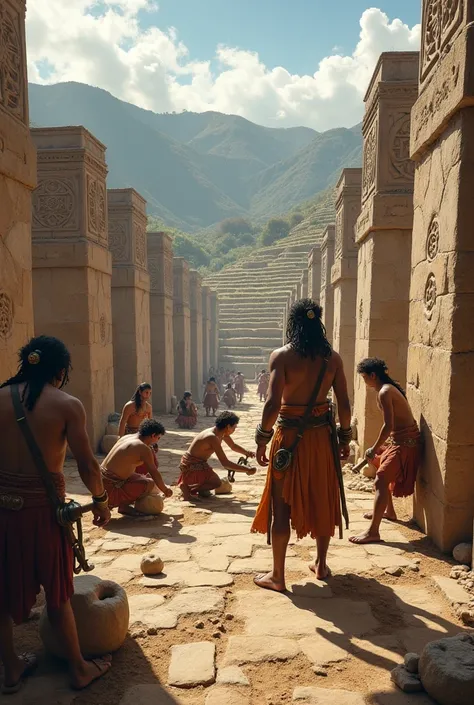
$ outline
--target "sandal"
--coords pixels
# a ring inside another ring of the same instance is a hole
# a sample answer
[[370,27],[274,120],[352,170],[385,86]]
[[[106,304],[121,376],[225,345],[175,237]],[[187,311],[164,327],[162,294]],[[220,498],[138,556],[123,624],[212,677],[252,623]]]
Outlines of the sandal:
[[32,653],[22,653],[19,658],[25,663],[25,667],[19,679],[16,684],[10,686],[2,685],[2,694],[7,695],[18,693],[21,688],[25,679],[35,670],[38,664],[37,657]]

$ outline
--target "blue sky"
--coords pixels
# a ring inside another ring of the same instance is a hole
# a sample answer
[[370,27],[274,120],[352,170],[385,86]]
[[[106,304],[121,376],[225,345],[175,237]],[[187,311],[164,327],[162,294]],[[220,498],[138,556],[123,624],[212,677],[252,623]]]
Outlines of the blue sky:
[[213,56],[216,46],[220,44],[258,52],[262,60],[268,67],[283,66],[293,73],[313,73],[322,57],[332,54],[335,47],[344,54],[351,53],[358,39],[360,30],[359,21],[363,11],[371,7],[376,7],[387,13],[390,18],[399,18],[410,26],[421,22],[421,0],[357,0],[203,0],[159,0],[159,10],[155,12],[142,12],[140,18],[144,27],[157,24],[162,28],[174,26],[180,38],[188,48],[192,59],[205,60]]
[[319,130],[340,126],[350,127],[359,122],[363,113],[363,97],[380,54],[384,51],[418,51],[420,44],[420,0],[240,0],[28,0],[27,21],[28,79],[37,83],[80,82],[105,89],[118,98],[155,112],[214,111],[240,115],[259,124],[277,127],[304,125]]

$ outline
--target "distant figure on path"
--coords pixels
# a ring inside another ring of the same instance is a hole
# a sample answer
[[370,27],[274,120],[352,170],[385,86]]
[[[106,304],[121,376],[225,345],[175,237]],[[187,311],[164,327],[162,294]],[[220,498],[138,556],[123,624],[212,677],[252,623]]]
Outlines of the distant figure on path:
[[258,387],[257,391],[259,395],[260,401],[261,402],[265,400],[267,395],[270,378],[270,375],[265,371],[267,370],[262,370],[258,378]]
[[236,395],[235,391],[230,383],[229,383],[226,388],[223,396],[223,400],[229,410],[234,409],[237,402]]
[[[349,454],[351,410],[341,356],[330,347],[321,318],[322,308],[309,298],[295,302],[290,311],[287,328],[287,345],[273,352],[270,359],[270,383],[261,423],[256,429],[257,459],[260,465],[269,467],[265,489],[252,526],[252,532],[267,533],[272,522],[273,571],[256,576],[255,583],[260,587],[281,592],[285,590],[285,556],[290,534],[290,522],[299,539],[311,534],[317,544],[317,559],[311,569],[319,580],[326,579],[330,574],[326,559],[330,540],[337,525],[342,536],[341,502],[343,515],[347,522],[340,458],[346,459]],[[335,390],[341,427],[337,436],[331,405],[327,398],[331,388]],[[265,448],[272,438],[275,421],[277,425],[268,461]],[[302,435],[296,447],[297,434]],[[285,453],[292,450],[290,459]]]
[[[0,387],[0,652],[3,663],[3,695],[19,692],[23,681],[38,664],[34,654],[17,655],[13,642],[12,619],[17,625],[27,620],[42,585],[44,590],[49,619],[63,646],[64,657],[68,661],[70,682],[74,689],[83,689],[106,673],[111,667],[111,656],[87,661],[81,654],[75,620],[70,601],[74,591],[73,578],[73,552],[62,527],[57,523],[55,508],[45,486],[40,468],[45,465],[59,500],[65,501],[65,480],[63,469],[67,445],[75,457],[80,477],[92,496],[95,526],[102,527],[110,520],[110,513],[98,463],[93,454],[87,434],[85,411],[80,401],[60,390],[67,384],[71,366],[70,354],[65,345],[55,337],[40,336],[33,339],[19,351],[19,372]],[[37,448],[37,458],[33,457],[24,436],[29,431]],[[14,398],[18,407],[15,412]]]
[[153,389],[149,383],[142,383],[137,388],[131,400],[125,404],[120,420],[119,427],[119,436],[121,437],[127,434],[133,434],[137,433],[141,422],[145,419],[152,417],[152,407],[149,401]]
[[183,455],[180,466],[181,473],[178,483],[182,493],[183,499],[188,501],[199,494],[204,497],[209,496],[211,490],[218,488],[221,484],[221,480],[208,463],[210,457],[215,453],[223,468],[237,472],[244,472],[248,475],[253,475],[257,472],[255,468],[248,468],[233,462],[228,459],[222,447],[223,442],[232,450],[248,457],[255,457],[254,453],[245,449],[234,442],[231,438],[236,429],[239,422],[239,416],[229,411],[224,411],[216,419],[215,426],[198,434],[189,447],[188,452]]
[[402,387],[388,375],[387,367],[384,361],[376,358],[370,358],[360,361],[356,371],[361,374],[368,388],[375,390],[377,394],[377,404],[383,415],[383,425],[373,446],[366,451],[365,457],[377,470],[375,482],[374,512],[363,515],[372,521],[367,530],[358,535],[348,538],[352,543],[359,544],[380,542],[380,525],[383,518],[396,521],[397,517],[393,504],[392,495],[396,497],[407,497],[414,493],[416,478],[421,458],[421,436]]
[[182,399],[179,403],[178,408],[178,415],[176,422],[181,429],[191,429],[195,427],[197,423],[198,410],[192,399],[192,395],[191,392],[185,392]]
[[211,409],[215,417],[219,404],[220,397],[219,392],[219,388],[214,377],[211,377],[207,383],[204,391],[203,404],[205,408],[207,418],[210,414]]
[[[173,492],[164,482],[158,468],[156,456],[150,446],[157,444],[165,432],[164,426],[154,419],[146,419],[141,423],[137,434],[127,434],[118,441],[103,461],[101,467],[103,482],[109,496],[109,508],[117,508],[120,514],[134,517],[144,515],[132,505],[139,499],[149,494],[156,493],[160,490],[167,498],[172,496]],[[147,475],[137,472],[143,465],[146,469]]]
[[242,402],[245,391],[245,380],[241,372],[238,372],[234,380],[234,386],[239,402]]

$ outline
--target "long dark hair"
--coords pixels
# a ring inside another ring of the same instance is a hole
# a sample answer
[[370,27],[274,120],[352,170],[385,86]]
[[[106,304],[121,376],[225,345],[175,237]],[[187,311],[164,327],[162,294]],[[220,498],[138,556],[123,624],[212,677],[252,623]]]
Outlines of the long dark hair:
[[186,409],[186,400],[192,397],[192,393],[187,391],[186,393],[185,391],[182,399],[179,404],[180,409],[183,411],[187,410]]
[[309,357],[314,360],[318,356],[329,357],[332,353],[332,348],[326,336],[326,330],[321,320],[322,312],[322,308],[315,302],[310,299],[301,299],[293,304],[290,310],[288,318],[286,334],[286,342],[300,355],[305,358]]
[[31,339],[19,352],[19,364],[17,374],[3,383],[0,388],[17,384],[25,384],[22,396],[22,400],[28,410],[32,411],[46,384],[60,378],[61,372],[65,371],[60,387],[64,387],[69,382],[69,374],[72,368],[70,354],[64,343],[55,337],[47,336],[39,336]]
[[360,374],[375,374],[380,381],[385,384],[390,384],[396,388],[406,399],[406,393],[400,384],[388,375],[388,368],[386,364],[382,359],[376,358],[366,358],[357,365],[357,372]]
[[149,383],[141,383],[137,388],[131,400],[135,402],[136,411],[139,411],[142,407],[142,399],[140,393],[146,390],[151,390],[152,388]]

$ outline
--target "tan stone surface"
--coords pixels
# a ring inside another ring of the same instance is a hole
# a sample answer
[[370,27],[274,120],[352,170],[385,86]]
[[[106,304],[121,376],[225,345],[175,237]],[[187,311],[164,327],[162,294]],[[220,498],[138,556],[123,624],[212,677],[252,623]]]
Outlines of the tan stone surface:
[[309,705],[337,705],[365,705],[365,699],[362,693],[351,692],[346,690],[332,689],[326,689],[314,687],[300,687],[295,689],[293,696],[293,702],[302,703]]
[[226,666],[228,667],[219,668],[217,676],[217,684],[230,685],[242,685],[246,686],[251,685],[247,677],[243,671],[237,666]]
[[334,293],[331,281],[331,272],[334,261],[335,235],[335,225],[328,225],[324,232],[320,250],[321,254],[321,284],[319,301],[323,311],[322,319],[326,329],[327,337],[331,344],[333,340],[334,312]]
[[210,337],[210,365],[216,369],[219,365],[219,303],[217,293],[211,289],[210,296],[210,320],[211,324]]
[[31,191],[36,187],[36,155],[29,131],[29,122],[25,41],[25,5],[21,0],[9,0],[2,4],[2,14],[0,18],[0,36],[5,36],[2,57],[0,101],[0,330],[0,381],[4,381],[16,372],[18,362],[17,353],[32,335],[34,330],[33,319],[31,241]]
[[[356,240],[358,247],[355,360],[376,356],[387,362],[391,376],[405,386],[408,337],[408,316],[410,280],[411,234],[413,219],[413,185],[414,165],[410,159],[409,145],[410,131],[410,112],[417,95],[419,56],[417,52],[389,52],[381,55],[365,98],[366,107],[363,125],[364,145],[364,162],[362,178],[362,210],[356,225]],[[377,436],[380,424],[380,417],[375,404],[375,395],[368,391],[360,376],[355,377],[354,412],[357,424],[358,442],[361,452],[369,447]]]
[[[411,154],[416,161],[410,314],[408,368],[408,394],[417,419],[421,422],[425,444],[425,452],[416,492],[415,515],[418,523],[444,551],[449,552],[459,542],[471,539],[474,508],[474,478],[472,472],[472,446],[470,440],[468,402],[473,389],[472,365],[474,345],[473,329],[468,323],[472,318],[474,296],[472,274],[472,229],[468,219],[474,175],[474,89],[472,76],[473,12],[472,3],[457,3],[452,9],[451,22],[447,23],[425,2],[422,41],[421,92],[413,110]],[[423,374],[429,368],[431,375]]]
[[174,283],[173,296],[173,334],[174,356],[174,389],[179,400],[183,393],[191,389],[191,342],[189,265],[182,257],[173,257],[173,279]]
[[203,361],[203,327],[202,304],[202,278],[196,270],[190,270],[190,319],[191,341],[191,390],[196,400],[201,401],[201,392],[203,388],[203,376],[204,372]]
[[35,128],[31,132],[38,151],[38,186],[33,195],[33,283],[35,331],[61,338],[71,351],[73,370],[68,391],[81,399],[86,411],[88,433],[95,450],[104,434],[108,416],[114,409],[111,282],[112,260],[108,247],[108,220],[107,209],[105,147],[83,127],[66,127],[62,128]]
[[219,686],[211,689],[207,696],[206,695],[205,705],[250,705],[250,701],[248,697],[235,688],[223,687]]
[[174,387],[174,352],[173,329],[173,260],[172,239],[167,233],[159,232],[147,232],[148,267],[150,275],[150,316],[151,338],[151,359],[153,394],[153,407],[157,412],[166,413],[171,412],[171,398],[175,392]]
[[203,368],[203,383],[209,378],[210,359],[211,333],[211,316],[210,293],[210,288],[207,286],[202,286],[201,292],[202,294],[202,318],[203,358],[202,364]]
[[171,696],[161,685],[152,684],[148,685],[139,685],[128,689],[118,705],[184,705],[183,701],[174,694]]
[[294,657],[298,654],[299,648],[297,643],[294,639],[280,638],[272,638],[257,636],[230,636],[229,638],[224,660],[224,665],[239,665],[249,663],[259,663],[271,661],[285,661]]
[[121,410],[138,384],[151,381],[150,304],[150,277],[148,273],[146,238],[146,201],[133,189],[111,189],[107,191],[108,213],[109,247],[112,253],[112,303],[115,400],[116,409]]
[[215,644],[208,642],[195,642],[171,647],[171,659],[168,676],[168,680],[169,684],[179,687],[193,687],[199,685],[209,685],[215,681]]

